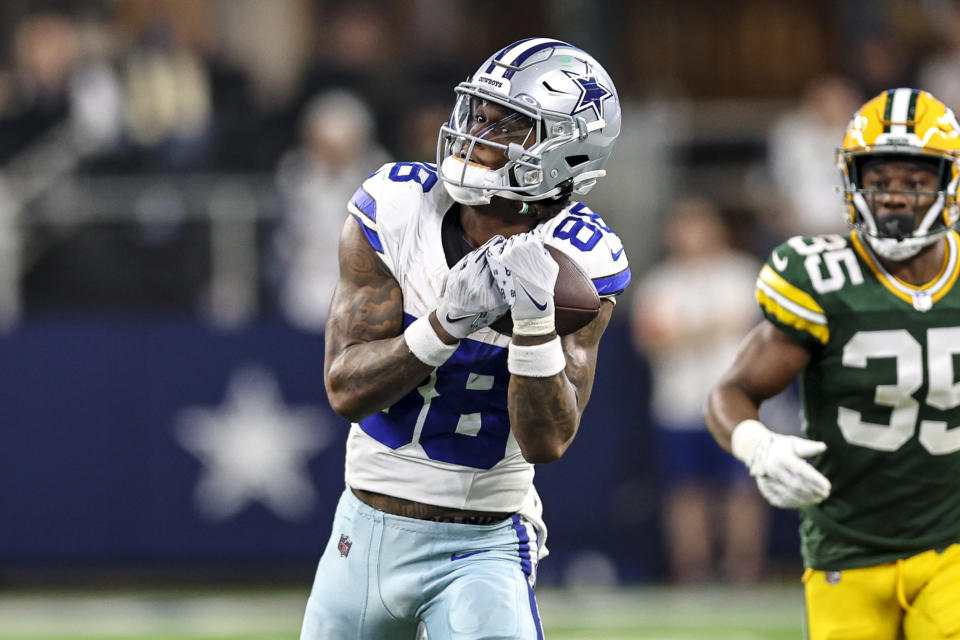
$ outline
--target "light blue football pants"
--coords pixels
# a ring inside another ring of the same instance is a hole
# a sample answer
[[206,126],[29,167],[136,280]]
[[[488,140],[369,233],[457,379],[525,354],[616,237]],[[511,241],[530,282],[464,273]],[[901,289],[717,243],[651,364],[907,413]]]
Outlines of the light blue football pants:
[[337,508],[331,536],[321,558],[306,609],[300,640],[415,640],[419,621],[423,622],[430,640],[541,640],[543,635],[533,591],[537,553],[537,536],[534,527],[517,514],[502,523],[484,526],[432,522],[386,514],[361,502],[348,488],[342,495]]

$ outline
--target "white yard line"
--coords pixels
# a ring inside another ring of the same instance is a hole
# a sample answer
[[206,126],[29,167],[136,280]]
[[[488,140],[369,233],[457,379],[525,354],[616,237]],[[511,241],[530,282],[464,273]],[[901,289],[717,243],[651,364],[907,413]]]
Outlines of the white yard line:
[[0,637],[39,637],[47,635],[93,635],[107,637],[124,637],[153,634],[168,634],[172,637],[232,635],[258,633],[287,633],[300,627],[306,593],[273,593],[264,591],[217,595],[189,593],[141,593],[131,594],[115,593],[98,595],[60,594],[0,595]]
[[[171,638],[218,637],[257,634],[263,637],[291,637],[299,628],[307,593],[299,591],[266,589],[253,591],[166,591],[0,594],[0,639],[32,640],[50,636],[80,636],[116,639],[151,635]],[[541,613],[547,629],[584,628],[615,630],[646,627],[687,629],[701,627],[726,626],[743,630],[740,640],[759,640],[756,628],[798,625],[803,605],[800,587],[773,585],[754,588],[722,587],[685,588],[649,587],[594,590],[537,589]],[[605,640],[615,640],[615,635],[604,635]]]

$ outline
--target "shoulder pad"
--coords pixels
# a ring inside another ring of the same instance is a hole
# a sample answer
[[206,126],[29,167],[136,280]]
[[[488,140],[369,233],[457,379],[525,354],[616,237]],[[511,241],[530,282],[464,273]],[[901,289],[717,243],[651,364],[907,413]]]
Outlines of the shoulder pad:
[[[848,237],[831,234],[811,237],[795,236],[773,250],[758,277],[756,287],[756,297],[764,313],[770,321],[800,341],[812,339],[821,345],[829,342],[829,327],[821,296],[831,290],[821,272],[821,254],[829,252],[836,255],[849,249]],[[856,263],[852,250],[849,259]]]
[[432,192],[439,182],[435,165],[431,163],[419,162],[391,162],[384,165],[365,180],[363,184],[376,195],[384,195],[388,194],[392,197],[402,197],[404,193],[409,197],[419,200],[425,195]]
[[397,162],[386,164],[369,176],[356,191],[348,203],[348,211],[361,225],[371,245],[380,253],[384,252],[384,235],[391,236],[391,231],[401,228],[424,208],[425,202],[448,197],[445,190],[437,186],[438,182],[435,166],[429,163],[415,162]]
[[545,223],[545,243],[558,248],[575,261],[593,281],[600,296],[616,296],[622,293],[631,281],[631,273],[621,239],[606,225],[602,219],[583,204],[575,202],[568,208]]

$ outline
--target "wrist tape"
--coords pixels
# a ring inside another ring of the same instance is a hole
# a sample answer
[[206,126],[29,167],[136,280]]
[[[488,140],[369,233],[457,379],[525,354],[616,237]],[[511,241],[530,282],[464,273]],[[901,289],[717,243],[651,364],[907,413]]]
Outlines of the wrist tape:
[[511,342],[508,349],[508,369],[510,373],[530,377],[551,377],[565,370],[566,362],[560,338],[558,336],[550,341],[539,345],[521,346]]
[[414,321],[403,333],[404,338],[409,349],[421,362],[434,367],[438,367],[442,365],[449,359],[459,346],[459,342],[449,345],[443,342],[436,333],[429,320],[429,313]]
[[513,335],[519,335],[532,336],[545,335],[555,331],[555,318],[553,313],[547,316],[538,318],[522,319],[513,321]]
[[759,421],[754,419],[746,419],[736,425],[731,434],[731,452],[749,467],[752,463],[758,447],[762,441],[766,440],[770,433],[769,429]]

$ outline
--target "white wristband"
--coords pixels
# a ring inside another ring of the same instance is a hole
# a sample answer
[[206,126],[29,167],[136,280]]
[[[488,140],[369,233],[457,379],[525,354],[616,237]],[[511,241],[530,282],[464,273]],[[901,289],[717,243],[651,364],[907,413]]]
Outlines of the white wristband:
[[521,346],[511,342],[508,351],[508,369],[510,373],[530,377],[551,377],[565,370],[566,362],[561,341],[559,336],[548,342],[539,345]]
[[513,321],[513,334],[531,336],[545,335],[555,331],[555,318],[553,314],[544,317],[516,320]]
[[436,333],[429,320],[429,313],[414,321],[404,332],[404,338],[410,351],[421,361],[433,367],[438,367],[442,365],[449,359],[459,346],[459,342],[449,345],[443,342]]
[[731,450],[734,456],[750,466],[758,445],[771,433],[769,429],[759,421],[754,419],[748,419],[742,421],[735,426],[731,434]]

